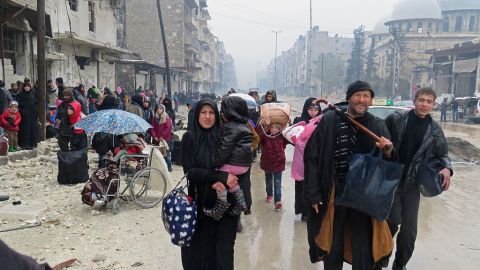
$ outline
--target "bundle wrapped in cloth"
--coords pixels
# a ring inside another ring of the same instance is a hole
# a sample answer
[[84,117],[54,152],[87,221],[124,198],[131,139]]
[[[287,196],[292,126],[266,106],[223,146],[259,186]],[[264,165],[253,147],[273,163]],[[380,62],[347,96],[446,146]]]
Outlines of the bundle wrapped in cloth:
[[282,129],[286,127],[290,120],[290,114],[291,108],[289,104],[285,103],[268,103],[261,105],[260,125],[264,128],[273,123],[281,124]]

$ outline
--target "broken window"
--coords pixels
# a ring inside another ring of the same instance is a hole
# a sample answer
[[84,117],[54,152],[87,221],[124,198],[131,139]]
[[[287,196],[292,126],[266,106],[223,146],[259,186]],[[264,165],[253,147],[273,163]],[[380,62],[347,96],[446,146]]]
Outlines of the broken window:
[[95,18],[94,7],[94,3],[92,1],[88,1],[88,8],[89,26],[89,31],[91,32],[95,32]]
[[449,32],[449,19],[450,18],[446,17],[443,19],[445,20],[443,24],[443,32]]
[[80,70],[84,70],[86,65],[90,64],[91,58],[87,57],[77,56],[75,56],[75,59],[77,63],[80,68]]
[[457,16],[456,21],[455,28],[455,32],[460,32],[462,31],[463,17],[461,16]]
[[8,28],[5,28],[4,31],[3,39],[4,51],[4,57],[11,60],[11,63],[13,67],[13,73],[17,75],[16,66],[16,57],[17,37],[16,32]]
[[423,23],[422,22],[418,22],[417,27],[417,33],[422,33],[423,31]]
[[473,16],[470,17],[469,26],[469,32],[475,32],[475,17]]
[[78,11],[78,0],[68,0],[69,6],[72,11]]

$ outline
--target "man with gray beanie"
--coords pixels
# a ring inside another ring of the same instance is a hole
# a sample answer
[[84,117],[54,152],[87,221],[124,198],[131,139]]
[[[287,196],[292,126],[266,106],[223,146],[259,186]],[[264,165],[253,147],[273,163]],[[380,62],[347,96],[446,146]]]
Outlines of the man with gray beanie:
[[[393,249],[393,241],[386,222],[377,220],[366,214],[351,208],[334,205],[335,194],[340,194],[344,188],[349,167],[348,161],[353,154],[364,154],[371,153],[377,148],[383,151],[385,158],[391,158],[393,148],[388,130],[383,121],[367,112],[374,96],[374,91],[369,83],[362,81],[355,81],[349,85],[346,94],[348,107],[341,112],[333,110],[324,113],[322,120],[310,138],[305,149],[304,158],[305,167],[304,196],[309,205],[307,216],[307,225],[310,257],[312,264],[324,260],[324,270],[342,270],[344,261],[352,263],[352,269],[360,270],[379,269],[386,264]],[[352,125],[344,115],[345,110],[359,122],[381,138],[380,142],[376,142]]]

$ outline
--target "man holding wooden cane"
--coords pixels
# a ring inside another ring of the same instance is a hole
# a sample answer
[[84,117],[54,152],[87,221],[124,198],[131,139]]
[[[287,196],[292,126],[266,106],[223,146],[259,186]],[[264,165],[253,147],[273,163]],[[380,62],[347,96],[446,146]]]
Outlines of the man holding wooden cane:
[[[349,167],[349,161],[353,154],[365,154],[372,153],[377,148],[382,150],[385,158],[391,158],[393,147],[388,130],[383,121],[367,112],[375,93],[369,83],[362,81],[355,81],[348,86],[346,98],[348,102],[348,108],[340,111],[334,110],[326,112],[307,145],[304,153],[305,171],[304,196],[309,206],[308,221],[308,238],[310,246],[309,250],[311,262],[315,263],[324,260],[324,270],[339,270],[343,268],[344,261],[351,263],[353,270],[379,269],[392,251],[393,247],[393,241],[387,225],[385,221],[379,221],[364,213],[351,208],[334,205],[335,193],[340,194],[344,187]],[[377,142],[370,137],[362,130],[352,125],[349,116],[379,137]]]

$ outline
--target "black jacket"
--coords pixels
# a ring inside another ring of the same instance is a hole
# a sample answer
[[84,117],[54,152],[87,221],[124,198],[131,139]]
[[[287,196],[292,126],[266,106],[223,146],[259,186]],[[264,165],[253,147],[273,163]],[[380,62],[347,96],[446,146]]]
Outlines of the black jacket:
[[253,136],[251,131],[246,124],[234,122],[229,122],[224,124],[223,128],[219,135],[215,157],[215,163],[217,167],[219,167],[226,164],[250,167],[253,161],[251,151],[252,142]]
[[[309,206],[310,205],[321,202],[327,206],[332,192],[333,184],[335,180],[335,173],[334,150],[336,139],[336,127],[339,116],[335,111],[331,110],[324,113],[322,120],[310,138],[306,146],[304,156],[305,171],[304,188],[304,197]],[[314,239],[318,234],[322,223],[326,213],[327,207],[321,207],[318,215],[313,213],[312,208],[308,207],[309,211],[308,224],[307,222],[308,241],[310,246],[309,255],[312,263],[317,262],[319,258],[325,255],[316,245]],[[367,112],[365,126],[379,136],[390,138],[389,132],[383,121]],[[375,144],[374,140],[369,140],[367,145],[364,144],[362,148],[374,150]]]
[[[442,162],[443,166],[451,171],[451,175],[453,175],[453,170],[451,165],[451,161],[448,155],[448,144],[442,129],[432,118],[424,136],[421,146],[415,154],[411,162],[404,180],[402,188],[406,187],[414,182],[419,168],[423,160],[427,158],[426,155],[428,149],[431,149],[432,156],[437,158]],[[403,136],[409,117],[409,111],[396,111],[387,117],[385,121],[386,124],[392,137],[392,142],[397,152],[401,151],[400,147],[402,142]],[[427,117],[431,117],[429,114]]]
[[221,115],[228,121],[224,124],[218,137],[214,161],[216,166],[219,167],[226,164],[250,167],[253,161],[251,151],[253,136],[252,131],[247,127],[248,117],[248,108],[246,103],[242,98],[234,96],[230,96],[221,101]]

